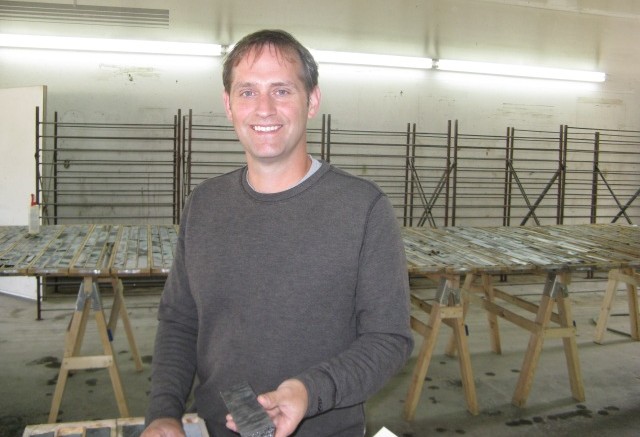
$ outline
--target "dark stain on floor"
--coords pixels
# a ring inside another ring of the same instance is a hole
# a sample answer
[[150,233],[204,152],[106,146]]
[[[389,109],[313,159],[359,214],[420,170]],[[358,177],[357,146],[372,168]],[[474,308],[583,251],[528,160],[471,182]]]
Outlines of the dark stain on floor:
[[462,380],[455,379],[457,380],[448,380],[447,382],[449,386],[451,386],[461,388],[462,386]]
[[[594,412],[584,405],[578,404],[574,410],[553,414],[546,416],[546,420],[551,421],[569,420],[576,418],[586,418],[590,419],[594,418]],[[545,423],[545,417],[536,416],[531,419],[521,418],[504,423],[508,426],[513,427],[530,425],[542,423]],[[607,416],[612,412],[619,411],[619,408],[614,406],[607,406],[597,411],[597,415]]]
[[602,416],[608,416],[610,413],[611,412],[619,411],[619,408],[614,406],[608,406],[601,409],[596,413]]
[[587,409],[577,409],[574,411],[570,411],[552,415],[547,416],[549,420],[563,420],[570,419],[576,417],[581,417],[592,418],[593,416],[592,411]]
[[[439,427],[435,429],[436,432],[441,433],[445,433],[449,431],[447,428]],[[463,435],[464,434],[467,432],[461,429],[456,429],[455,428],[454,433]]]
[[51,356],[47,356],[40,358],[27,363],[27,365],[45,365],[45,367],[50,368],[59,368],[61,367],[61,363],[57,357]]
[[23,431],[26,425],[25,421],[23,417],[17,416],[5,415],[7,416],[0,416],[0,436],[5,436],[10,437],[23,435]]
[[523,418],[515,420],[514,421],[506,422],[506,425],[511,427],[527,425],[532,425],[533,423],[532,421],[525,419],[521,419]]

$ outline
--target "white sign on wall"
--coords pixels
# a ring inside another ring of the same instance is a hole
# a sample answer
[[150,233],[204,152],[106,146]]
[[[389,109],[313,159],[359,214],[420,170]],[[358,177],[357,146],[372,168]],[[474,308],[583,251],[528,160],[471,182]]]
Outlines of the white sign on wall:
[[[46,86],[41,86],[31,87],[0,89],[0,225],[27,225],[31,193],[35,193],[36,181],[35,158],[35,142],[36,108],[39,107],[40,119],[43,120],[44,108],[46,97]],[[24,277],[0,277],[0,292],[15,295],[32,299],[36,299],[36,279]]]

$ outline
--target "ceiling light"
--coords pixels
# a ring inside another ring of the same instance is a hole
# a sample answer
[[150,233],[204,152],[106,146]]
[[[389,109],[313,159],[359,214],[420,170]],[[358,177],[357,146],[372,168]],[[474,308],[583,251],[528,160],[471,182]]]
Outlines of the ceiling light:
[[474,73],[522,77],[564,80],[575,81],[600,82],[604,82],[606,77],[605,73],[600,72],[539,67],[533,67],[517,65],[464,61],[439,59],[434,61],[434,67],[439,70],[448,71]]
[[0,47],[44,49],[81,51],[110,52],[135,53],[204,56],[220,56],[222,46],[214,44],[157,41],[87,38],[30,35],[0,34]]
[[429,58],[413,57],[389,55],[370,54],[346,52],[328,51],[310,50],[312,54],[318,63],[330,63],[339,64],[360,65],[407,68],[428,69],[432,68],[433,61]]

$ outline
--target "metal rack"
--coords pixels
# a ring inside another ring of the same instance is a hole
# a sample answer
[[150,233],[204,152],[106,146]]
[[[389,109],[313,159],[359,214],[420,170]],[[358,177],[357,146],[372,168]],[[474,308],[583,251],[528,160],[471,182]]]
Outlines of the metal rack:
[[176,116],[173,124],[127,123],[103,123],[68,121],[61,121],[56,111],[53,122],[41,122],[45,134],[37,138],[37,167],[40,183],[37,188],[38,198],[43,206],[43,220],[45,224],[72,223],[98,223],[102,222],[135,224],[176,222],[178,216],[175,206],[178,202],[179,120]]
[[[332,126],[331,114],[311,120],[308,130],[309,152],[350,172],[376,182],[388,195],[402,226],[497,226],[640,222],[640,132],[560,126],[558,130],[535,131],[509,127],[501,134],[465,133],[457,121],[449,121],[443,129],[419,130],[414,122],[396,131],[338,129]],[[187,195],[204,179],[225,173],[245,165],[244,152],[230,123],[218,124],[210,117],[195,117],[190,109],[185,116],[178,110],[171,123],[84,122],[62,119],[56,112],[52,122],[36,121],[36,197],[42,203],[43,224],[177,224]],[[126,288],[144,292],[162,285],[163,278],[127,280]],[[77,282],[48,278],[45,289],[58,291],[77,290]]]
[[[464,133],[457,121],[449,121],[443,130],[420,131],[412,122],[399,131],[333,129],[330,115],[324,115],[308,128],[309,152],[315,156],[335,164],[347,171],[374,181],[387,193],[402,224],[406,226],[478,226],[624,222],[637,224],[640,211],[640,132],[560,126],[558,130],[535,131],[508,127],[503,134]],[[81,123],[59,120],[57,112],[53,122],[44,124],[46,135],[37,138],[37,162],[44,223],[178,223],[183,202],[195,186],[207,178],[222,174],[244,165],[244,153],[230,124],[214,124],[210,119],[198,120],[190,110],[183,116],[179,110],[172,124]]]
[[[565,207],[574,211],[572,218],[584,222],[596,223],[606,217],[609,222],[638,223],[640,204],[640,132],[632,131],[580,128],[564,126],[564,139],[567,151],[566,168],[567,174],[565,188],[566,194]],[[586,198],[591,199],[587,203]]]
[[533,225],[575,223],[605,223],[623,220],[637,224],[640,208],[640,132],[601,130],[560,126],[558,131],[533,131],[509,127],[504,135],[462,133],[457,121],[449,121],[445,132],[419,132],[414,124],[408,124],[406,131],[389,132],[332,130],[328,116],[326,159],[356,174],[374,180],[388,193],[404,225],[415,226],[457,226]]

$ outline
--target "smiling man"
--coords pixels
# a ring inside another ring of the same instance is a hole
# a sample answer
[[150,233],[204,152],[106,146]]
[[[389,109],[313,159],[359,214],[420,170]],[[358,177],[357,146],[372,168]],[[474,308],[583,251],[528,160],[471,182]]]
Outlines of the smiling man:
[[237,435],[237,424],[226,408],[219,392],[246,382],[259,394],[257,399],[275,425],[275,436],[362,437],[365,429],[364,402],[404,365],[413,347],[409,318],[407,266],[398,225],[390,201],[375,184],[351,175],[307,154],[306,121],[317,113],[321,101],[317,65],[308,50],[285,31],[264,30],[244,37],[226,57],[223,73],[225,110],[245,151],[247,166],[204,182],[193,191],[184,207],[175,259],[160,302],[153,365],[152,384],[145,436],[183,436],[180,424],[195,377],[194,406],[213,437]]

